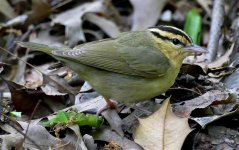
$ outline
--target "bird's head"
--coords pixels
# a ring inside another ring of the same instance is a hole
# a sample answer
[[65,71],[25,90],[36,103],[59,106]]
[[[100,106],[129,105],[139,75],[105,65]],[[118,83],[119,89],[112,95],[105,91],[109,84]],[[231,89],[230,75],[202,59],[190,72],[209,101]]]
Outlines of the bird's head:
[[163,52],[167,57],[176,63],[183,61],[184,58],[191,55],[197,55],[208,52],[205,49],[195,44],[193,44],[193,42],[190,36],[189,36],[183,31],[175,27],[169,26],[158,26],[160,27],[150,28],[148,29],[152,35],[152,36],[154,39],[155,43],[159,50]]

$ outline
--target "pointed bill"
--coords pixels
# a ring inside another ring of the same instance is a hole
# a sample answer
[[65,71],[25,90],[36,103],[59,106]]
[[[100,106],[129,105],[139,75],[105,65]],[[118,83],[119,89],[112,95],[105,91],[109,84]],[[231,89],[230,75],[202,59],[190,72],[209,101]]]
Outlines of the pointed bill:
[[194,44],[193,45],[185,47],[184,49],[185,51],[194,53],[198,54],[207,53],[208,51],[206,49]]

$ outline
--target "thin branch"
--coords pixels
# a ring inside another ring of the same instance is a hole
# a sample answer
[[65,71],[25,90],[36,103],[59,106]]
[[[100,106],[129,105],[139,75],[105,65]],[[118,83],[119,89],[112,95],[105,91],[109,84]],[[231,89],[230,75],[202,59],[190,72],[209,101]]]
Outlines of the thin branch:
[[26,131],[24,135],[23,144],[25,142],[27,135],[28,130],[32,119],[34,116],[37,109],[42,101],[43,100],[38,100],[37,104],[36,104],[32,113],[29,119],[29,121],[28,125],[26,129]]
[[211,62],[215,60],[217,53],[218,48],[218,44],[221,33],[221,27],[223,23],[224,17],[224,0],[214,0],[213,7],[212,16],[210,32],[210,37],[207,49],[209,51],[206,56],[206,62],[210,63]]
[[194,90],[187,88],[177,87],[179,88],[170,88],[170,90],[185,90],[190,91],[199,95],[203,95],[202,94],[200,91],[198,92]]

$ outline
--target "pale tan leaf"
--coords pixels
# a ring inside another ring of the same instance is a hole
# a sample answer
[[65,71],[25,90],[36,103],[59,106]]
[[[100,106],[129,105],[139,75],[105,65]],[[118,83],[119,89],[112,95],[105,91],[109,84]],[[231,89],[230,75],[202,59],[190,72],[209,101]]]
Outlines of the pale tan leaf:
[[135,142],[142,146],[145,150],[180,150],[184,141],[186,137],[191,131],[191,130],[188,124],[188,119],[186,118],[180,118],[174,115],[168,98],[168,99],[165,100],[160,109],[153,114],[147,118],[143,119],[139,119],[139,125],[135,131],[134,138]]
[[149,27],[155,26],[161,14],[161,12],[165,5],[167,1],[165,0],[130,0],[131,4],[133,5],[134,11],[132,15],[132,21],[133,19],[132,27],[131,31],[142,30],[143,30]]
[[[208,76],[214,78],[224,77],[225,76],[232,73],[234,71],[233,69],[229,70],[227,69],[230,62],[230,57],[232,54],[234,47],[235,43],[233,43],[229,49],[220,57],[216,60],[210,63],[209,64],[204,62],[205,58],[205,55],[201,55],[196,57],[196,59],[192,56],[187,57],[183,62],[183,63],[188,64],[192,64],[196,65],[202,68],[202,70],[206,73],[209,71],[207,70],[212,70],[213,72],[208,73]],[[224,69],[223,71],[221,70]],[[220,71],[217,71],[218,70]]]
[[230,61],[230,58],[229,58],[232,53],[232,52],[234,48],[235,43],[233,43],[230,48],[230,49],[225,52],[225,54],[216,60],[209,64],[208,63],[208,68],[216,68],[221,67],[229,61]]
[[83,33],[82,26],[83,21],[82,18],[83,15],[89,12],[104,12],[105,9],[104,2],[103,0],[98,0],[100,1],[97,1],[86,3],[82,5],[80,5],[72,9],[66,11],[59,14],[54,18],[52,22],[54,24],[58,23],[66,26],[65,33],[66,31],[66,36],[69,40],[69,45],[74,45],[79,41],[85,41],[85,37]]
[[89,13],[85,14],[84,18],[90,22],[95,24],[101,28],[109,37],[115,38],[120,32],[120,31],[117,25],[112,21],[100,16],[95,15],[97,14],[92,13]]

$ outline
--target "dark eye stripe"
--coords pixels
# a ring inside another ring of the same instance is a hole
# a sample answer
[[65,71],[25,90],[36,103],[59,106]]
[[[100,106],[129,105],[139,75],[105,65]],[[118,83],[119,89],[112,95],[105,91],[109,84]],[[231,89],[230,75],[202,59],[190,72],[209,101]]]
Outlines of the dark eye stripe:
[[[161,35],[161,34],[155,31],[150,31],[152,34],[158,38],[160,38],[160,39],[169,41],[173,43],[174,38],[172,38],[172,39]],[[183,46],[187,46],[179,40],[179,43],[178,44]]]
[[173,34],[179,35],[183,37],[188,40],[189,43],[192,43],[192,41],[190,37],[181,31],[176,29],[169,26],[159,26],[158,28],[163,31],[169,32]]
[[170,38],[163,36],[159,33],[155,31],[150,31],[152,34],[158,38],[165,40],[171,41],[170,40]]

